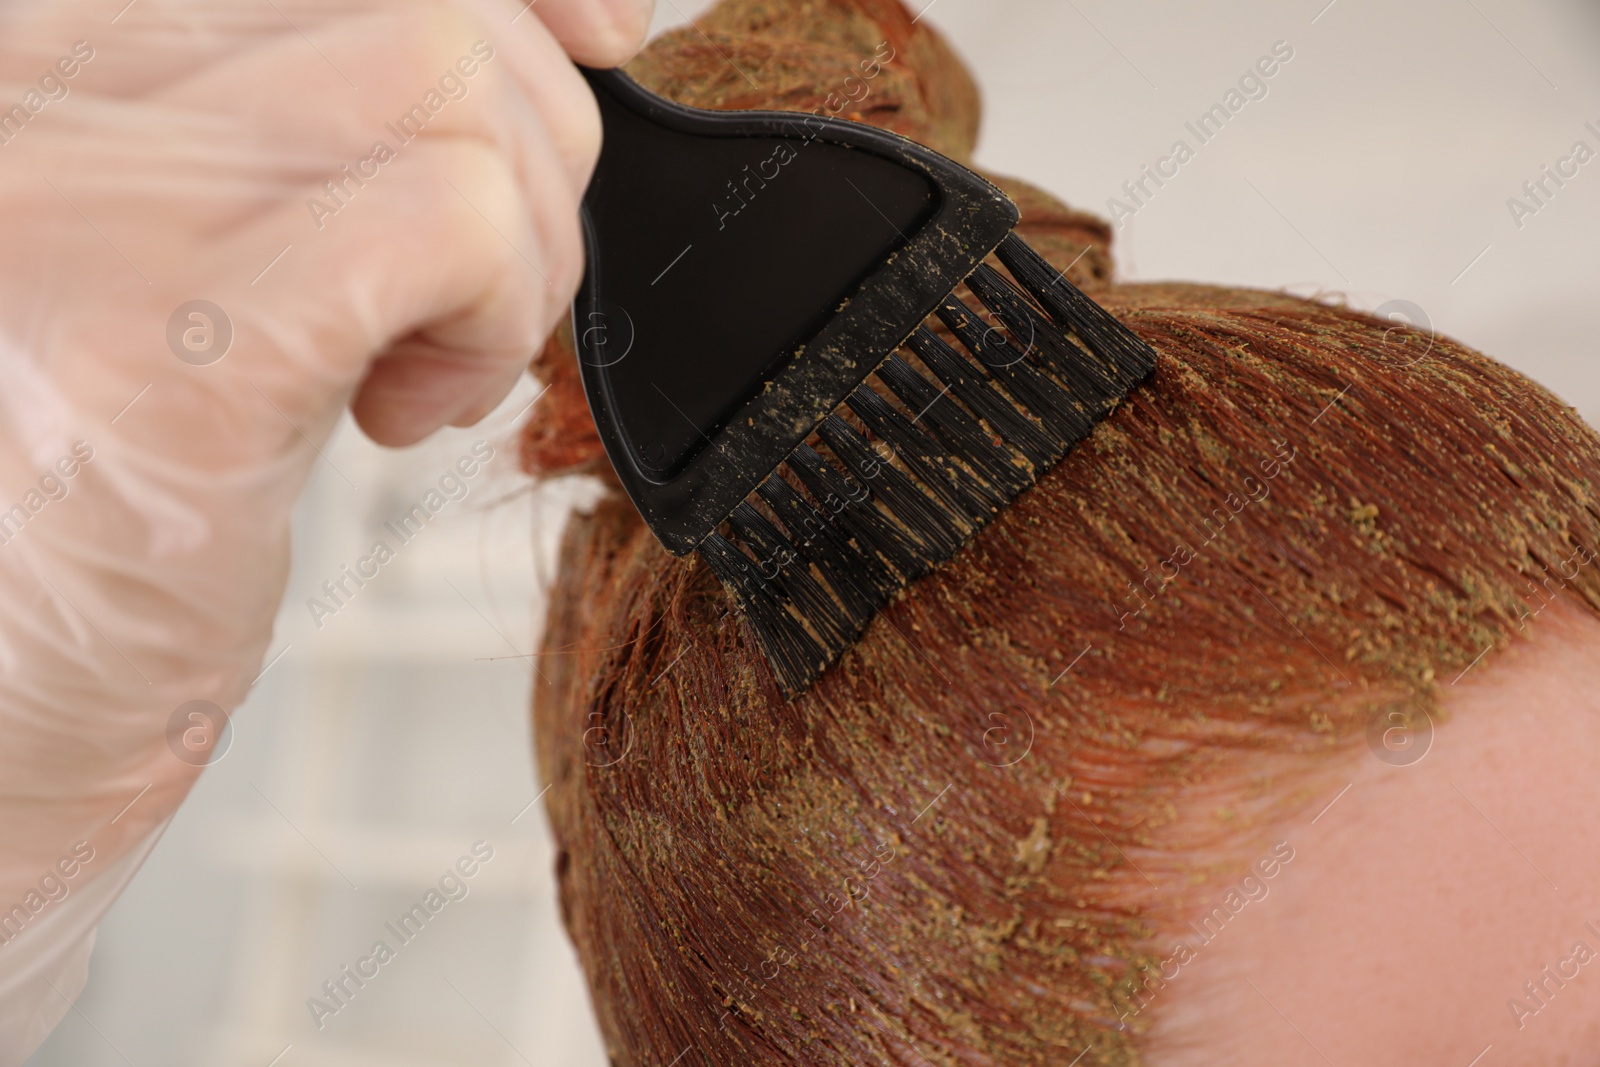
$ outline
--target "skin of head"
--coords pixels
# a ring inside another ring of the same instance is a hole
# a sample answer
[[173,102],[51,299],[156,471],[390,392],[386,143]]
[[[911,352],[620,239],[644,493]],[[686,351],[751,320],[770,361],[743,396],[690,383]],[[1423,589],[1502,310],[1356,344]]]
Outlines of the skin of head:
[[[1446,717],[1428,743],[1390,763],[1363,747],[1323,769],[1328,807],[1275,822],[1264,837],[1291,842],[1296,856],[1272,881],[1269,896],[1244,908],[1226,927],[1204,926],[1203,911],[1169,918],[1167,937],[1188,944],[1194,955],[1150,1001],[1151,1028],[1142,1044],[1148,1067],[1225,1063],[1275,1065],[1460,1063],[1480,1062],[1516,1067],[1592,1064],[1600,1052],[1600,862],[1592,844],[1600,835],[1600,779],[1593,764],[1600,749],[1600,620],[1561,599],[1542,612],[1523,638],[1473,669],[1446,693],[1439,708]],[[1226,879],[1206,887],[1217,901],[1227,889]]]

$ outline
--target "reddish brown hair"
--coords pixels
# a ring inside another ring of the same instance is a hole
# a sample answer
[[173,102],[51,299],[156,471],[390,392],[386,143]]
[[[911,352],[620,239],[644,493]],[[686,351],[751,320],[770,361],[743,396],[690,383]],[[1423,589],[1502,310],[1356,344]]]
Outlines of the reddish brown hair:
[[[1257,826],[1250,810],[1292,806],[1303,769],[1352,744],[1387,707],[1435,708],[1440,685],[1516,634],[1539,581],[1600,612],[1600,439],[1549,392],[1478,353],[1344,309],[1271,294],[1178,285],[1112,286],[1107,230],[1032,192],[1024,217],[1058,240],[1045,250],[1063,267],[1087,245],[1100,263],[1077,278],[1161,354],[1154,377],[947,566],[914,585],[807,694],[786,703],[724,592],[701,564],[668,558],[623,500],[612,498],[568,528],[535,695],[535,726],[558,855],[563,914],[587,972],[610,1053],[618,1066],[902,1063],[1048,1065],[1134,1063],[1139,1018],[1130,1011],[1132,979],[1196,855],[1235,855]],[[846,61],[894,30],[924,50],[896,91],[923,101],[928,129],[965,130],[962,93],[916,97],[950,55],[893,3],[836,0],[791,17],[775,5],[723,3],[703,25],[726,57],[797,107],[829,84],[818,55]],[[747,95],[697,97],[702,80],[735,85],[699,39],[681,33],[652,48],[639,68],[695,103],[755,104]],[[536,438],[527,455],[540,468],[596,469],[592,445],[555,464]],[[554,426],[578,422],[570,381],[541,417]],[[1220,787],[1228,812],[1193,801]]]

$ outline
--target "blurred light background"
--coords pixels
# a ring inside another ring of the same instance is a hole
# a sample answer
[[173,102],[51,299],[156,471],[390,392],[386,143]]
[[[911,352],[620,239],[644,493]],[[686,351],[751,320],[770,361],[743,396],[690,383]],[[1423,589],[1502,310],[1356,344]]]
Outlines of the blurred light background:
[[[511,1067],[604,1067],[606,1062],[554,898],[551,849],[529,757],[530,656],[562,516],[587,490],[576,484],[533,489],[515,470],[514,432],[537,388],[527,382],[483,425],[398,452],[380,450],[343,425],[297,514],[295,567],[268,669],[236,716],[230,750],[208,772],[102,930],[87,991],[30,1067]],[[1203,5],[1133,0],[935,0],[924,12],[970,63],[986,96],[979,164],[1033,181],[1075,205],[1109,215],[1107,201],[1170,148],[1276,42],[1288,42],[1294,58],[1117,231],[1116,254],[1124,279],[1186,279],[1337,295],[1365,309],[1408,300],[1438,329],[1519,367],[1600,423],[1600,158],[1590,161],[1518,226],[1506,202],[1581,139],[1600,152],[1600,7],[1578,0],[1241,0]],[[496,448],[496,461],[335,615],[314,621],[306,603],[480,440]],[[494,849],[462,900],[449,905],[319,1029],[306,1002],[389,933],[385,930],[480,840]],[[692,19],[706,4],[661,0],[657,29]]]

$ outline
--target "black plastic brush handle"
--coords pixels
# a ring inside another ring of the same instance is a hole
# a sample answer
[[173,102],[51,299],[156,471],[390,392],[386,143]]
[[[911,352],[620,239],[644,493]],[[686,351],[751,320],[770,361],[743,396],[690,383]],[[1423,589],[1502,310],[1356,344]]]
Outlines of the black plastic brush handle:
[[797,112],[711,111],[685,107],[650,93],[619,71],[583,70],[602,110],[603,147],[582,207],[588,266],[574,308],[574,332],[584,385],[596,426],[621,483],[664,547],[677,556],[693,551],[930,313],[1016,225],[1017,210],[998,188],[944,156],[890,132],[852,122]]

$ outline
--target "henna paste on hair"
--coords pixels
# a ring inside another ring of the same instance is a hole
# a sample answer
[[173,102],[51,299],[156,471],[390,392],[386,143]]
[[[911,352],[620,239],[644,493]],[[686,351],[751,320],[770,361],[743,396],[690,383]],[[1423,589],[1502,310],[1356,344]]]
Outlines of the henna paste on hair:
[[[1397,703],[1436,709],[1439,686],[1528,624],[1527,587],[1560,570],[1560,592],[1600,612],[1600,567],[1569,565],[1600,550],[1600,439],[1551,393],[1455,342],[1396,331],[1388,321],[1279,294],[1186,285],[1112,285],[1106,225],[1013,182],[1027,239],[1064,267],[1085,250],[1072,275],[1162,354],[1152,379],[948,565],[914,585],[803,698],[786,703],[718,583],[698,561],[671,559],[617,495],[569,524],[534,695],[539,764],[556,841],[563,917],[584,966],[611,1056],[617,1066],[712,1065],[1061,1065],[1138,1063],[1134,981],[1171,948],[1151,934],[1175,910],[1192,857],[1233,849],[1265,815],[1299,802],[1294,772],[1359,743],[1368,719]],[[848,67],[888,39],[897,56],[876,78],[859,115],[965,156],[977,128],[972,82],[933,32],[888,0],[786,3],[722,2],[692,31],[667,35],[635,63],[646,83],[701,106],[812,108]],[[525,447],[530,468],[605,473],[570,368],[571,347],[556,339],[541,360],[550,388]],[[1226,816],[1177,808],[1181,789],[1243,781],[1254,800]]]

